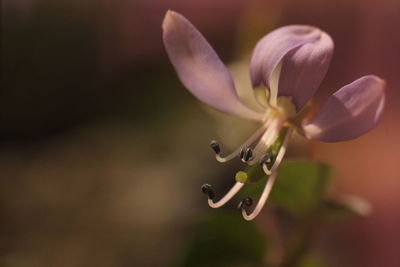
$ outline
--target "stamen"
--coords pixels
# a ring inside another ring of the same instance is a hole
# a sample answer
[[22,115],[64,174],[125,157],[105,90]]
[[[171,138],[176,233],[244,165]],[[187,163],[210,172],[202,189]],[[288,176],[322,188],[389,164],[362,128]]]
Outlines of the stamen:
[[248,207],[251,206],[253,202],[252,198],[248,197],[245,198],[241,201],[239,203],[237,208],[240,210],[246,208],[244,207]]
[[270,153],[266,153],[268,154],[263,155],[261,159],[260,160],[260,165],[262,166],[263,170],[264,171],[266,175],[271,175],[272,172],[267,168],[271,165],[272,161],[272,155]]
[[241,148],[239,155],[240,159],[243,159],[245,151],[245,150],[244,146],[243,148]]
[[268,179],[262,194],[255,208],[252,213],[248,214],[246,210],[242,207],[241,206],[242,214],[243,218],[248,221],[252,220],[258,215],[265,204],[271,191],[273,185],[276,179],[277,172],[273,172]]
[[253,152],[251,148],[241,149],[241,155],[240,153],[242,161],[242,162],[246,162],[253,158]]
[[273,158],[271,153],[267,153],[265,154],[260,158],[259,163],[260,165],[264,164],[268,165],[273,162],[272,161]]
[[276,171],[276,170],[279,166],[285,154],[291,137],[294,129],[293,127],[290,127],[287,132],[284,139],[283,143],[277,155],[274,163],[270,170],[269,171],[267,162],[260,162],[262,165],[264,171],[267,175],[271,175],[272,173]]
[[216,154],[219,154],[220,152],[220,146],[218,142],[214,140],[213,139],[210,143],[210,145],[213,150]]
[[201,188],[203,193],[207,195],[209,199],[214,199],[214,194],[213,187],[209,184],[203,184]]
[[[238,155],[240,156],[242,149],[247,147],[249,146],[262,136],[263,132],[264,133],[271,122],[270,120],[267,120],[255,133],[238,148],[226,157],[221,157],[220,152],[220,147],[212,144],[218,144],[218,142],[214,141],[212,141],[210,145],[216,154],[216,158],[219,162],[223,163],[233,159],[234,158]],[[216,151],[214,148],[215,146],[217,149]]]
[[228,202],[235,195],[239,192],[244,185],[244,183],[238,182],[235,183],[235,184],[230,190],[222,199],[217,202],[214,202],[214,192],[211,185],[207,184],[202,185],[202,192],[208,195],[208,203],[211,208],[218,208],[222,206]]
[[271,175],[272,171],[271,173],[271,170],[269,170],[267,164],[263,164],[262,166],[263,170],[264,171],[266,175]]

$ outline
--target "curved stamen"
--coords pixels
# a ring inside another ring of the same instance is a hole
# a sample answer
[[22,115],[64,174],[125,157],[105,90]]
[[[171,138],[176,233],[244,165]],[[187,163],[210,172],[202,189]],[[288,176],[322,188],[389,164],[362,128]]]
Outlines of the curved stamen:
[[252,198],[248,197],[245,198],[241,201],[239,203],[237,208],[240,210],[246,208],[244,207],[248,207],[251,206],[253,202]]
[[233,159],[234,158],[238,155],[239,155],[242,149],[247,147],[253,143],[262,136],[262,135],[266,130],[270,123],[270,120],[267,120],[254,134],[250,136],[248,140],[246,140],[243,144],[230,154],[229,155],[225,157],[221,157],[220,153],[220,149],[219,145],[217,141],[212,141],[210,145],[216,154],[216,158],[219,162],[223,163]]
[[212,186],[208,184],[203,184],[202,189],[203,193],[207,194],[208,196],[208,203],[211,208],[218,208],[222,206],[228,202],[233,196],[237,194],[244,185],[244,183],[238,182],[235,183],[235,184],[224,197],[217,202],[214,202],[214,192]]
[[271,153],[267,153],[262,156],[261,157],[259,163],[260,165],[264,164],[269,165],[272,163],[273,158]]
[[253,157],[253,150],[250,148],[243,149],[245,148],[243,148],[240,152],[240,157],[243,163],[244,161],[244,163],[252,159]]
[[244,219],[248,221],[252,220],[258,215],[265,204],[266,201],[271,191],[273,185],[276,179],[277,172],[273,172],[268,179],[262,194],[254,210],[249,215],[246,210],[242,207],[242,215]]
[[276,171],[276,170],[280,164],[285,154],[291,137],[294,129],[293,127],[290,127],[287,132],[284,139],[283,143],[276,157],[276,159],[273,165],[269,171],[268,166],[268,162],[264,161],[260,161],[260,164],[262,164],[262,167],[264,171],[267,175],[271,175],[272,173]]
[[215,195],[214,196],[214,191],[212,185],[208,184],[203,184],[201,188],[203,193],[207,195],[209,199],[214,199]]

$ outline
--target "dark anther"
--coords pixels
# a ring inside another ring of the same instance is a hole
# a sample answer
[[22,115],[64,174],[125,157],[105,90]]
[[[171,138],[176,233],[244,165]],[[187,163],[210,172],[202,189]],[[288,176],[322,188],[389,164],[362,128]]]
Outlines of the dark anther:
[[253,201],[250,197],[248,197],[244,198],[240,203],[239,201],[238,208],[239,210],[243,209],[245,206],[248,207],[252,205]]
[[247,162],[248,161],[252,158],[253,154],[253,152],[251,148],[246,148],[248,149],[245,149],[243,157],[242,156],[243,161]]
[[240,159],[243,159],[244,155],[246,149],[244,147],[242,148],[241,149],[239,155]]
[[210,142],[210,145],[213,150],[216,154],[219,154],[220,152],[220,147],[218,142],[214,140]]
[[260,165],[265,164],[270,165],[272,162],[272,154],[268,153],[264,154],[260,159]]
[[203,184],[201,188],[203,193],[207,195],[209,199],[214,199],[214,194],[213,187],[209,184]]

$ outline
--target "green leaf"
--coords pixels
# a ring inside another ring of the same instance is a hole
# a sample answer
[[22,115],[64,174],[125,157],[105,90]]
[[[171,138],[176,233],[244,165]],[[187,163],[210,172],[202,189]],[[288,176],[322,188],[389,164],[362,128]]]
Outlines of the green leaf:
[[189,243],[182,261],[182,263],[178,266],[258,266],[263,264],[266,252],[266,241],[261,232],[257,229],[255,225],[244,221],[238,212],[227,212],[219,210],[216,212],[210,212],[212,214],[199,223],[196,229],[193,240]]
[[286,162],[279,167],[277,180],[271,193],[270,200],[275,205],[294,214],[306,214],[314,210],[319,205],[324,198],[330,181],[332,177],[332,171],[326,164],[307,162]]

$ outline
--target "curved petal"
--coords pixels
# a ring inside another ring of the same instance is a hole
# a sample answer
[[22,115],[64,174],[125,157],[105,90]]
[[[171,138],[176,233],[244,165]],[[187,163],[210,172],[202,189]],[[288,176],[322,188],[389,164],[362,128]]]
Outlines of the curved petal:
[[205,103],[220,111],[250,119],[261,120],[262,115],[246,107],[240,100],[235,89],[232,78],[225,66],[221,61],[216,53],[199,31],[185,18],[181,15],[172,11],[168,11],[163,22],[163,41],[169,57],[177,73],[179,78],[184,85],[192,94]]
[[[283,27],[277,29],[268,34],[258,42],[253,53],[250,65],[250,74],[254,88],[262,83],[272,91],[278,90],[277,96],[290,96],[299,111],[304,105],[314,94],[320,85],[327,72],[333,52],[334,45],[332,40],[328,34],[315,27],[306,25],[292,25]],[[278,66],[281,68],[277,85],[273,86],[273,75]],[[272,96],[277,93],[271,92]]]
[[375,127],[383,111],[385,99],[385,81],[373,75],[367,75],[343,87],[331,96],[312,122],[303,128],[305,135],[310,138],[326,142],[334,142],[350,140],[364,134]]

